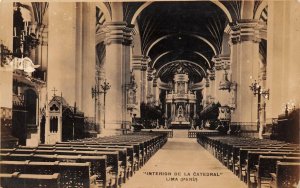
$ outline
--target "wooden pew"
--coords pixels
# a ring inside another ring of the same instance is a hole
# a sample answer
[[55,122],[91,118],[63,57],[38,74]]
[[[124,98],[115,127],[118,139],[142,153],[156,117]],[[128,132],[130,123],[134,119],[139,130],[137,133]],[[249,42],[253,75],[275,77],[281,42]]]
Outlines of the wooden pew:
[[1,173],[10,174],[16,172],[27,174],[40,174],[49,175],[56,173],[60,173],[61,186],[62,188],[73,187],[79,187],[83,188],[96,187],[96,176],[90,176],[90,163],[62,163],[57,161],[55,162],[43,162],[21,161],[0,161],[0,169]]
[[[287,153],[297,152],[298,151],[287,149],[281,149],[283,150],[277,149],[270,149],[266,148],[260,149],[254,149],[252,148],[248,149],[242,148],[241,150],[240,148],[239,161],[239,175],[240,179],[246,182],[247,182],[248,178],[247,177],[247,170],[250,170],[251,167],[247,169],[248,153],[251,152],[258,152],[257,154],[261,153],[260,152],[265,154],[268,155],[268,153],[274,155],[283,155]],[[258,160],[258,155],[257,158]]]
[[26,147],[20,147],[13,151],[18,151],[18,149],[22,150],[35,151],[36,153],[40,153],[41,150],[41,154],[48,154],[48,152],[47,153],[43,153],[43,151],[65,151],[70,151],[81,152],[81,151],[94,153],[95,152],[113,152],[117,151],[119,154],[119,166],[120,171],[119,175],[121,179],[119,180],[120,182],[122,178],[123,183],[124,183],[127,177],[127,172],[131,169],[128,169],[128,165],[127,160],[128,162],[127,153],[127,149],[125,148],[95,148],[79,147],[73,148],[75,147],[54,147],[56,148],[51,147],[47,147],[43,146],[45,147],[38,147],[34,148]]
[[[61,145],[70,144],[74,146],[77,145],[83,146],[82,145],[86,146],[90,146],[95,147],[96,145],[109,146],[121,146],[119,147],[125,146],[123,147],[129,146],[133,146],[134,150],[134,157],[135,161],[138,161],[137,168],[136,170],[143,166],[145,160],[144,155],[144,145],[143,143],[135,142],[111,142],[93,141],[79,141],[75,142],[60,142],[56,143],[56,146]],[[40,144],[42,145],[40,146],[46,146],[44,145]]]
[[[238,174],[239,170],[239,166],[240,152],[241,149],[247,150],[248,149],[272,149],[276,150],[281,149],[294,150],[298,150],[298,148],[293,146],[287,145],[280,143],[276,143],[278,144],[263,144],[254,146],[252,145],[234,145],[232,148],[230,156],[230,160],[232,163],[232,171],[236,174]],[[247,154],[245,153],[244,154],[240,154],[244,156]]]
[[13,173],[8,173],[10,174],[4,173],[0,173],[0,187],[3,188],[17,188],[15,187],[22,188],[29,188],[27,187],[34,188],[39,188],[43,187],[52,188],[62,188],[61,184],[60,175],[59,173],[55,173],[51,175],[31,174],[24,174],[19,172],[15,172]]
[[[281,150],[270,150],[266,152],[267,151],[258,151],[254,150],[256,151],[249,151],[248,154],[246,166],[246,174],[248,187],[251,187],[253,182],[255,184],[257,183],[255,178],[256,166],[254,166],[258,164],[259,158],[260,155],[269,156],[281,156],[296,157],[300,157],[300,153],[296,151],[294,152],[289,152]],[[253,177],[253,181],[250,181],[250,178]]]
[[44,162],[53,162],[58,161],[62,162],[81,163],[89,163],[91,164],[90,173],[92,175],[96,175],[96,181],[98,185],[102,185],[102,187],[109,187],[114,186],[113,180],[114,181],[115,180],[113,174],[109,176],[109,175],[106,164],[106,160],[107,160],[106,156],[83,156],[77,155],[79,156],[63,155],[48,155],[26,154],[17,154],[5,153],[7,154],[0,153],[0,158],[1,160],[14,161],[27,161],[25,160]]
[[300,152],[299,145],[295,144],[286,143],[282,141],[272,140],[262,140],[255,138],[251,138],[231,136],[213,136],[197,135],[197,142],[200,144],[211,153],[226,166],[230,169],[235,173],[237,172],[238,176],[246,182],[250,182],[250,178],[255,171],[258,163],[259,154],[268,155],[285,155],[289,157],[292,156],[296,157],[300,156]]
[[299,187],[299,179],[300,175],[299,171],[300,167],[300,163],[292,162],[277,162],[276,174],[272,173],[271,174],[272,179],[271,180],[270,184],[270,188],[288,188]]
[[300,162],[300,157],[295,157],[277,156],[266,156],[260,155],[259,158],[258,165],[256,165],[255,179],[257,179],[257,183],[259,188],[261,188],[261,185],[264,184],[269,184],[271,180],[271,176],[270,173],[276,173],[276,165],[278,161],[283,162]]
[[[70,148],[74,150],[81,150],[83,147],[85,151],[86,150],[96,150],[104,148],[113,149],[126,149],[127,157],[127,173],[126,177],[129,178],[129,176],[132,176],[134,171],[137,169],[137,161],[134,156],[138,154],[139,148],[136,149],[138,150],[134,150],[134,146],[131,145],[125,146],[111,145],[89,144],[82,143],[78,144],[69,143],[67,144],[60,144],[44,145],[40,145],[36,147],[29,147],[32,149],[55,149],[66,148]],[[20,146],[19,148],[24,148],[24,146]],[[139,147],[138,144],[137,147]],[[121,155],[120,152],[119,155]]]
[[117,185],[121,184],[122,176],[123,173],[120,170],[119,165],[121,165],[122,161],[119,162],[119,155],[117,151],[115,152],[105,152],[85,151],[79,151],[59,150],[37,150],[19,149],[15,148],[17,149],[0,149],[0,153],[24,154],[28,154],[47,155],[68,155],[73,156],[71,155],[92,156],[106,156],[107,158],[107,166],[110,167],[108,174],[111,176],[114,176],[113,180],[112,177],[110,178],[113,183]]

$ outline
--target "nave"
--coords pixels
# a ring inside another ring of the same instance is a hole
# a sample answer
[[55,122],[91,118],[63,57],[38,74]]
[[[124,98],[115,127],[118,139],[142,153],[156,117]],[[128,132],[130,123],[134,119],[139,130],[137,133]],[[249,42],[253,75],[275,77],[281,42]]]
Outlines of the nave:
[[[235,187],[242,188],[248,187],[244,183],[237,178],[231,171],[224,166],[206,150],[193,139],[185,138],[171,138],[148,162],[141,170],[136,173],[136,175],[125,184],[124,188],[157,188],[164,187],[187,188],[207,187],[216,188],[231,188]],[[152,172],[162,172],[170,174],[168,175],[148,175]],[[180,175],[176,175],[176,173],[180,173]]]
[[71,142],[58,142],[52,145],[48,144],[42,144],[36,147],[24,147],[20,146],[16,148],[8,149],[1,149],[0,152],[1,159],[0,164],[0,186],[4,188],[36,188],[40,187],[70,188],[76,187],[85,188],[91,188],[102,187],[115,188],[119,187],[124,183],[139,169],[148,161],[153,154],[167,142],[167,134],[145,133],[135,134],[129,134],[121,136],[112,136],[108,137],[78,140]]
[[217,187],[280,188],[295,188],[299,186],[300,163],[300,149],[299,145],[277,140],[264,140],[248,137],[223,135],[216,131],[207,131],[203,130],[196,133],[196,138],[182,138],[184,131],[177,132],[176,137],[171,136],[165,132],[156,133],[152,131],[129,134],[118,136],[112,136],[97,138],[79,139],[74,141],[60,142],[53,144],[41,144],[36,147],[21,146],[10,149],[0,149],[0,185],[4,188],[16,187],[21,188],[30,187],[34,188],[41,187],[56,187],[68,188],[75,187],[90,188],[99,187],[116,188],[123,187],[128,188],[192,187]]
[[[157,187],[176,184],[176,176],[159,181],[161,171],[154,172],[155,176],[148,177],[147,173],[158,168],[170,169],[172,176],[172,169],[179,170],[181,178],[185,178],[185,169],[203,169],[225,172],[217,178],[195,173],[202,180],[194,184],[196,176],[183,181],[192,187],[221,186],[225,185],[256,187],[299,187],[299,170],[300,74],[300,28],[300,0],[237,0],[161,1],[96,1],[60,2],[52,1],[34,2],[22,0],[18,2],[0,0],[0,141],[2,187],[107,187],[134,186],[135,182],[147,185],[153,183]],[[159,150],[167,141],[167,132],[169,143]],[[178,187],[183,186],[179,178]],[[143,182],[144,171],[147,176]]]

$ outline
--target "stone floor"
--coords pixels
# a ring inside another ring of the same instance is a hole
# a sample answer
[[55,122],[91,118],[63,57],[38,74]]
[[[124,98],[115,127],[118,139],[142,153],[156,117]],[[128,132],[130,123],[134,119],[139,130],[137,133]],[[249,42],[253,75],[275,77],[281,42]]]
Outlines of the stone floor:
[[196,139],[176,137],[169,139],[165,146],[158,151],[139,171],[122,186],[124,188],[203,188],[243,188],[247,186],[242,182],[230,171],[201,146],[196,141]]

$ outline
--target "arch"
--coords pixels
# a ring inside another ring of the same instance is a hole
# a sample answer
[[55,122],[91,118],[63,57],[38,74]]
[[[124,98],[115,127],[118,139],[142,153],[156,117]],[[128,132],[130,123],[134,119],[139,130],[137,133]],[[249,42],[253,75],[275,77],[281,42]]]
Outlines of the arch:
[[[219,7],[224,13],[227,17],[230,23],[231,22],[233,21],[230,13],[228,10],[220,1],[216,0],[208,0],[212,3]],[[133,16],[131,22],[131,24],[134,24],[138,15],[146,8],[154,2],[147,2],[145,3],[141,6],[140,6]]]
[[106,6],[103,2],[98,2],[97,1],[96,6],[100,8],[100,9],[103,13],[105,17],[105,19],[111,21],[112,19],[109,11]]
[[[153,62],[151,66],[153,69],[154,67],[156,62],[162,57],[172,52],[174,52],[174,50],[170,51],[168,51],[163,53],[156,58]],[[211,69],[211,65],[207,58],[201,53],[196,51],[191,51],[191,52],[196,54],[203,58],[207,63]]]
[[224,3],[223,5],[220,1],[216,0],[210,0],[210,2],[214,3],[216,5],[224,12],[227,17],[229,22],[233,22],[230,12],[228,10],[224,5]]
[[142,6],[140,6],[136,12],[134,14],[131,21],[131,24],[134,24],[138,15],[147,7],[154,2],[144,2],[146,3],[142,4]]
[[264,9],[268,4],[267,5],[267,1],[263,0],[262,0],[261,4],[260,4],[255,13],[254,18],[255,19],[259,20],[257,19],[259,19],[261,14]]
[[210,62],[203,54],[196,51],[193,51],[194,53],[200,56],[204,59],[205,59],[205,60],[209,66],[210,69],[211,67],[211,63]]
[[[187,62],[196,66],[200,68],[203,72],[206,77],[207,73],[203,68],[202,66],[194,62],[187,60],[176,60],[176,61],[172,61],[165,64],[157,70],[157,75],[159,75],[159,74],[162,69],[163,68],[168,65],[174,63],[178,62],[178,61],[182,61]],[[195,70],[201,77],[202,75],[202,74],[196,70]]]
[[[217,51],[214,45],[209,41],[203,37],[195,34],[184,34],[188,36],[194,37],[204,42],[210,46],[214,53],[214,55],[217,55]],[[168,34],[170,35],[166,35],[161,37],[156,40],[148,47],[146,47],[146,55],[147,57],[150,51],[156,44],[165,39],[176,35],[178,34]]]
[[155,63],[162,57],[165,55],[166,55],[172,52],[173,51],[169,51],[165,52],[159,55],[153,62],[151,67],[154,68]]

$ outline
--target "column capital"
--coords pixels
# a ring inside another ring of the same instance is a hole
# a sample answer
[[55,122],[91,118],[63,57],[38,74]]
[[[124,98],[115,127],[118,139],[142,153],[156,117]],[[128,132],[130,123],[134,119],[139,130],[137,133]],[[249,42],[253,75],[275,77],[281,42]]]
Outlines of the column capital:
[[119,44],[123,44],[128,46],[132,45],[134,30],[133,25],[129,25],[125,22],[106,22],[103,26],[102,31],[100,31],[105,33],[105,44],[108,45],[112,43]]
[[153,87],[157,87],[157,77],[154,77],[153,80]]
[[229,30],[230,35],[230,39],[231,39],[230,43],[233,44],[239,43],[245,41],[247,41],[260,42],[261,38],[260,32],[263,30],[265,23],[264,23],[261,21],[257,20],[245,19],[240,19],[242,20],[238,20],[229,24],[230,26],[230,32]]
[[148,81],[152,81],[154,77],[153,71],[155,70],[150,67],[148,67],[147,72],[147,79]]
[[134,70],[138,70],[145,71],[147,70],[148,64],[151,60],[148,56],[138,55],[134,55],[132,58],[133,63],[132,67]]
[[209,77],[205,78],[205,87],[209,87],[210,85],[209,78],[207,78]]
[[222,70],[226,70],[230,69],[230,63],[231,65],[230,59],[230,55],[229,55],[220,54],[215,56],[212,58],[213,63],[214,62],[216,72],[217,71]]
[[214,79],[215,81],[215,69],[213,68],[211,69],[209,69],[208,72],[208,76],[209,80],[213,81]]

